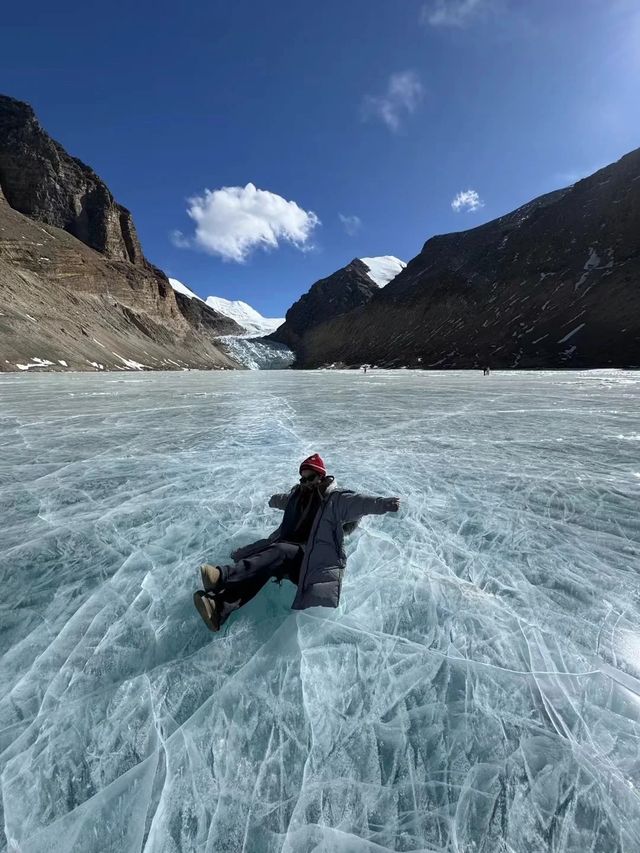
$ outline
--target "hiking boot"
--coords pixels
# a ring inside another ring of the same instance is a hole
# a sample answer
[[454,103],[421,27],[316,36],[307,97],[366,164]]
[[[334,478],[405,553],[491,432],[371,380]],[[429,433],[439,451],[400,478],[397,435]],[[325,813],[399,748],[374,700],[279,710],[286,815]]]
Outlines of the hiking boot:
[[220,615],[217,609],[216,603],[213,597],[202,590],[195,592],[193,598],[195,607],[208,628],[215,633],[220,630]]
[[219,587],[222,577],[222,573],[220,567],[208,564],[200,565],[200,569],[203,587],[206,592],[217,591]]

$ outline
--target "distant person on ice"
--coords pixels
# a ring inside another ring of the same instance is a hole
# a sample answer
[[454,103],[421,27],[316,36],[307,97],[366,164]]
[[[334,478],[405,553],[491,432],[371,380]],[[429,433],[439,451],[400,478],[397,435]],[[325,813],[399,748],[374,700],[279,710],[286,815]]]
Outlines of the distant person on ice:
[[364,515],[399,511],[399,497],[372,497],[337,488],[334,476],[328,476],[322,458],[315,453],[300,464],[300,482],[287,493],[272,495],[268,506],[285,511],[281,525],[267,538],[241,548],[232,553],[233,564],[221,566],[205,564],[200,567],[203,588],[194,594],[195,607],[209,629],[216,632],[230,614],[253,598],[270,578],[290,580],[299,587],[291,608],[302,609],[314,606],[338,607],[341,583],[346,563],[343,541],[344,533],[350,533]]

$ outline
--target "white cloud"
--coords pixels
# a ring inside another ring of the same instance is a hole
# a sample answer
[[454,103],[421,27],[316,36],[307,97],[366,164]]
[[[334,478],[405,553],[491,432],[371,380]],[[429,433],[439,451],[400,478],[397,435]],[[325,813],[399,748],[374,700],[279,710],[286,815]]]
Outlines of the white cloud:
[[228,261],[243,263],[255,247],[277,248],[281,242],[288,242],[301,249],[307,248],[312,232],[320,221],[314,212],[304,210],[295,201],[289,201],[274,193],[256,188],[254,184],[249,183],[244,187],[224,187],[213,191],[205,189],[203,194],[189,199],[187,213],[195,223],[195,234],[190,238],[175,230],[170,236],[173,244],[181,248],[189,247],[200,249]]
[[423,87],[417,75],[412,70],[391,74],[385,91],[382,95],[366,97],[363,106],[363,113],[365,118],[374,117],[380,119],[393,131],[398,131],[403,117],[414,112],[423,94]]
[[181,231],[176,229],[171,232],[169,236],[171,241],[173,245],[179,248],[186,248],[190,247],[190,242],[184,235]]
[[421,22],[434,27],[456,27],[461,28],[466,26],[477,16],[488,9],[491,4],[491,0],[435,0],[422,7]]
[[344,215],[340,212],[338,215],[346,233],[351,236],[355,235],[359,231],[362,226],[362,221],[357,215]]
[[460,191],[452,201],[451,206],[454,211],[458,213],[464,210],[468,212],[473,212],[484,206],[484,202],[480,198],[476,190],[471,189],[464,191]]

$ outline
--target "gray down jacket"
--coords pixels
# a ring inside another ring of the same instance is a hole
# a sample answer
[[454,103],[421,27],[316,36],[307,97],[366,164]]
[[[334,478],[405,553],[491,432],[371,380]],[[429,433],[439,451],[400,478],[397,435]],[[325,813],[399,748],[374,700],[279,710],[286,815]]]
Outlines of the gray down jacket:
[[[337,488],[333,478],[322,495],[322,501],[312,525],[300,571],[297,594],[292,605],[292,609],[303,609],[315,606],[338,607],[342,580],[346,564],[343,537],[343,525],[356,522],[363,516],[369,514],[383,514],[390,510],[388,498],[368,496]],[[238,561],[260,551],[279,539],[281,527],[278,527],[270,536],[235,551],[231,555],[234,560]],[[272,495],[268,506],[286,511],[288,504],[298,487],[296,486],[290,492]]]

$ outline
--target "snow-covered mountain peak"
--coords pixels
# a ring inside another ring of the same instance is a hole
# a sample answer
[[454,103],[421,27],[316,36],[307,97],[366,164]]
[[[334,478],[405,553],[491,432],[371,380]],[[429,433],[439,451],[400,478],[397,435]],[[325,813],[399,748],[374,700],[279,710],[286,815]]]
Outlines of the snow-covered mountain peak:
[[269,334],[284,322],[284,318],[266,318],[245,302],[240,300],[228,300],[221,297],[211,296],[205,300],[207,305],[217,312],[233,319],[250,333],[259,336]]
[[378,257],[364,257],[359,259],[369,267],[369,277],[382,288],[394,278],[406,267],[406,263],[394,256],[380,256]]
[[234,320],[245,329],[249,336],[261,336],[269,334],[284,322],[284,318],[266,318],[244,301],[238,300],[233,301],[214,296],[210,296],[203,300],[189,288],[177,279],[172,278],[168,279],[174,290],[192,299],[196,299],[203,302],[216,312]]

